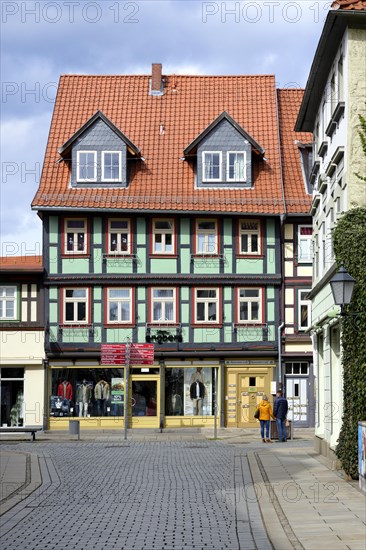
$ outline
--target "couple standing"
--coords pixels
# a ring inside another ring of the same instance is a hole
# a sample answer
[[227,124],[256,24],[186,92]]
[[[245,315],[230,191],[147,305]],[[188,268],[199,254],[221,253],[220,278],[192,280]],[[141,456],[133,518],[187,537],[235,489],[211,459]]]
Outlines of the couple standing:
[[[270,417],[276,420],[279,440],[281,442],[286,442],[287,438],[286,421],[288,409],[288,402],[283,396],[283,391],[278,391],[274,406],[274,410],[273,412],[267,396],[263,395],[262,399],[257,408],[259,412],[259,416],[261,435],[263,443],[272,443],[269,437],[270,421]],[[266,440],[265,437],[265,432],[266,434]]]

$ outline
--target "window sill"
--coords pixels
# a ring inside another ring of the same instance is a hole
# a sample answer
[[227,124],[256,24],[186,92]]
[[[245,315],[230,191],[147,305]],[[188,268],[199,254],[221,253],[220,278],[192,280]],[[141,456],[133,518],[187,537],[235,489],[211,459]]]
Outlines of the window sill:
[[135,259],[136,255],[129,252],[124,253],[122,252],[109,252],[103,254],[103,257],[107,259],[113,259],[117,258],[126,259]]
[[132,323],[122,323],[118,322],[114,323],[110,322],[112,323],[104,323],[104,327],[105,329],[118,328],[134,328],[136,324]]
[[181,324],[175,321],[169,322],[163,322],[157,321],[155,322],[151,322],[147,323],[147,328],[155,329],[158,330],[162,328],[180,328]]
[[90,258],[90,253],[88,252],[84,252],[86,253],[62,253],[61,258],[63,259],[86,258]]
[[195,254],[191,254],[191,259],[204,259],[211,258],[220,260],[224,258],[224,256],[225,255],[216,253],[208,254],[201,254],[197,253]]
[[262,259],[264,258],[264,254],[258,253],[260,254],[254,254],[256,253],[250,254],[237,253],[237,258],[240,259]]
[[161,253],[157,254],[151,253],[149,256],[150,259],[154,259],[152,258],[159,259],[176,259],[178,258],[178,254],[174,253]]
[[216,323],[215,322],[211,323],[194,323],[192,324],[192,328],[222,328],[223,324],[220,322]]
[[77,329],[83,328],[81,329],[88,328],[93,328],[93,325],[89,323],[75,323],[77,322],[73,323],[67,324],[69,323],[64,324],[60,324],[59,327],[60,329],[71,328],[79,328]]
[[265,328],[268,326],[264,323],[260,322],[253,322],[247,321],[249,322],[238,323],[240,322],[235,323],[234,326],[236,328],[251,328],[255,327],[256,328]]

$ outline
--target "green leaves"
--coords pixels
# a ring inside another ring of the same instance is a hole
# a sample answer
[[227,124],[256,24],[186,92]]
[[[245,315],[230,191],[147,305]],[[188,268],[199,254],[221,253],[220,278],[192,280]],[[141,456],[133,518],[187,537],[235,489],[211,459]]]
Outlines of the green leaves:
[[[366,208],[360,207],[349,211],[340,219],[334,231],[333,236],[334,249],[338,266],[342,261],[349,274],[356,279],[356,283],[351,303],[347,310],[348,314],[342,320],[342,356],[343,378],[343,409],[342,426],[336,450],[336,454],[341,461],[345,473],[357,480],[358,475],[358,421],[366,420]],[[364,125],[366,133],[366,122],[363,118]]]

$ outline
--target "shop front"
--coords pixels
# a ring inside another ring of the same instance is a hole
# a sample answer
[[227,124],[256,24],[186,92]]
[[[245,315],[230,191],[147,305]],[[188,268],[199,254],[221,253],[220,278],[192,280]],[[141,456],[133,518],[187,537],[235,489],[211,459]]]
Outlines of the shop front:
[[271,392],[271,384],[274,379],[274,369],[275,363],[271,361],[246,360],[241,362],[237,361],[227,361],[225,375],[225,426],[229,427],[246,428],[256,427],[258,424],[254,416],[255,410],[263,395],[267,395],[272,403]]
[[273,386],[275,361],[244,360],[240,361],[201,360],[197,361],[187,359],[179,361],[168,360],[148,366],[134,366],[129,369],[129,398],[125,400],[125,368],[76,361],[50,364],[48,371],[48,428],[52,430],[67,430],[70,418],[79,418],[81,429],[122,429],[124,425],[125,403],[128,403],[128,428],[148,428],[213,427],[215,411],[218,425],[241,428],[257,427],[257,423],[254,417],[255,408],[265,393],[271,398],[271,390]]
[[[165,364],[161,363],[148,366],[134,366],[129,369],[128,428],[188,427],[213,427],[215,406],[219,396],[218,372],[219,362],[206,362],[182,361]],[[48,371],[48,428],[52,430],[67,430],[70,418],[79,418],[81,429],[116,429],[124,427],[125,403],[125,367],[86,364],[76,361],[50,363]]]
[[29,365],[24,364],[20,365],[0,365],[0,425],[3,427],[43,427],[43,405],[44,367],[42,361],[39,364]]

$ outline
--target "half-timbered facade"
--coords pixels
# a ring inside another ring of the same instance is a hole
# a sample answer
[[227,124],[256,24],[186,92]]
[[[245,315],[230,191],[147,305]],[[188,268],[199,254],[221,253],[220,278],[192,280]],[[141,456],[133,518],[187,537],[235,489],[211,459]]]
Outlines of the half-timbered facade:
[[[101,344],[153,342],[155,349],[155,365],[132,365],[130,372],[128,404],[129,427],[212,426],[215,409],[223,426],[241,427],[254,426],[254,409],[264,393],[271,394],[283,382],[288,362],[312,363],[308,339],[303,331],[307,319],[299,301],[309,286],[310,257],[303,256],[286,283],[294,289],[291,305],[286,309],[283,282],[285,243],[298,247],[302,227],[308,228],[309,195],[304,183],[299,146],[292,140],[295,112],[286,112],[287,106],[300,103],[300,93],[277,92],[272,76],[244,77],[200,77],[164,75],[160,64],[153,64],[152,76],[63,76],[60,81],[41,183],[32,206],[43,218],[46,316],[46,352],[49,365],[47,383],[49,427],[66,428],[69,416],[79,416],[84,427],[122,427],[125,401],[116,398],[115,391],[124,387],[125,366],[101,364]],[[287,134],[282,143],[279,130]],[[55,408],[62,399],[62,410]],[[278,110],[280,100],[283,116]]]

